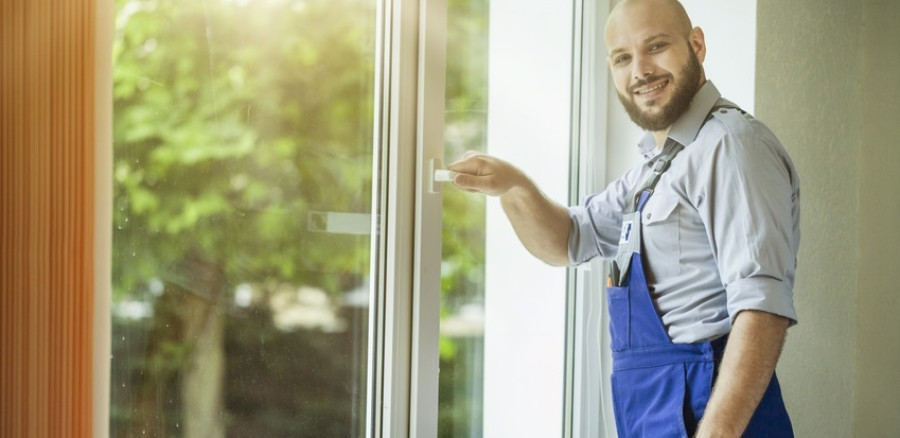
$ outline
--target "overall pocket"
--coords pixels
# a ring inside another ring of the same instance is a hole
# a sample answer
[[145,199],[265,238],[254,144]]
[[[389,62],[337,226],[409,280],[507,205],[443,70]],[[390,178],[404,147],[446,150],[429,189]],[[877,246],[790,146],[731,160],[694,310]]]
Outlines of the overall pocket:
[[684,408],[686,388],[684,365],[679,363],[669,365],[619,370],[614,371],[612,377],[612,388],[615,414],[619,436],[633,438],[688,438],[684,420]]
[[629,347],[628,339],[630,327],[629,287],[625,286],[607,286],[606,290],[610,321],[609,325],[611,342],[611,349],[614,351],[622,351]]

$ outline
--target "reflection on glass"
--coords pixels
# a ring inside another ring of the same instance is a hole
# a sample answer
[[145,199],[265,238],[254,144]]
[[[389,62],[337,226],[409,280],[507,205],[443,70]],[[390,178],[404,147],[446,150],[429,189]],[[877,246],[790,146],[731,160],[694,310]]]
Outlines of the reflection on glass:
[[365,392],[372,170],[375,0],[117,0],[114,58],[114,276],[111,435],[118,437],[276,437],[280,436],[343,437],[365,436]]
[[[485,198],[457,191],[448,185],[443,189],[443,237],[442,292],[439,391],[439,437],[482,437],[483,389],[485,222]],[[453,162],[468,150],[484,151],[487,134],[488,26],[489,1],[485,0],[448,0],[445,111],[445,162]]]

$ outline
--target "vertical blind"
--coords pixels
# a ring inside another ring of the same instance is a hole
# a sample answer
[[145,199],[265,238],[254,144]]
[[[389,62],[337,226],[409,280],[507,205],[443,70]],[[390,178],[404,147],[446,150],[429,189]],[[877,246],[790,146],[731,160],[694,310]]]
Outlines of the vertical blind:
[[0,317],[0,437],[86,437],[92,435],[92,361],[94,305],[93,261],[94,257],[94,50],[95,0],[3,0],[0,4],[0,166]]

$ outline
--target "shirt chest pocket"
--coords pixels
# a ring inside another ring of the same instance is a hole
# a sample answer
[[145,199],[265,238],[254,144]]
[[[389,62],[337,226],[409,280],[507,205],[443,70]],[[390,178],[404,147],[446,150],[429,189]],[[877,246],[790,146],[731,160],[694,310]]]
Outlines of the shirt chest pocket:
[[673,195],[662,193],[655,193],[650,198],[642,213],[643,232],[642,233],[644,257],[651,278],[657,278],[674,275],[681,273],[680,222],[680,213],[679,198]]

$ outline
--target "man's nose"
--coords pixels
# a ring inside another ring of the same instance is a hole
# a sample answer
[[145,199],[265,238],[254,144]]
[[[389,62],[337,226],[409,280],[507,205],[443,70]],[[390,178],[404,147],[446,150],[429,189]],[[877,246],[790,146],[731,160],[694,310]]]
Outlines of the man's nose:
[[634,79],[638,80],[643,79],[650,76],[654,73],[655,67],[646,56],[637,56],[633,59],[632,66],[632,74]]

